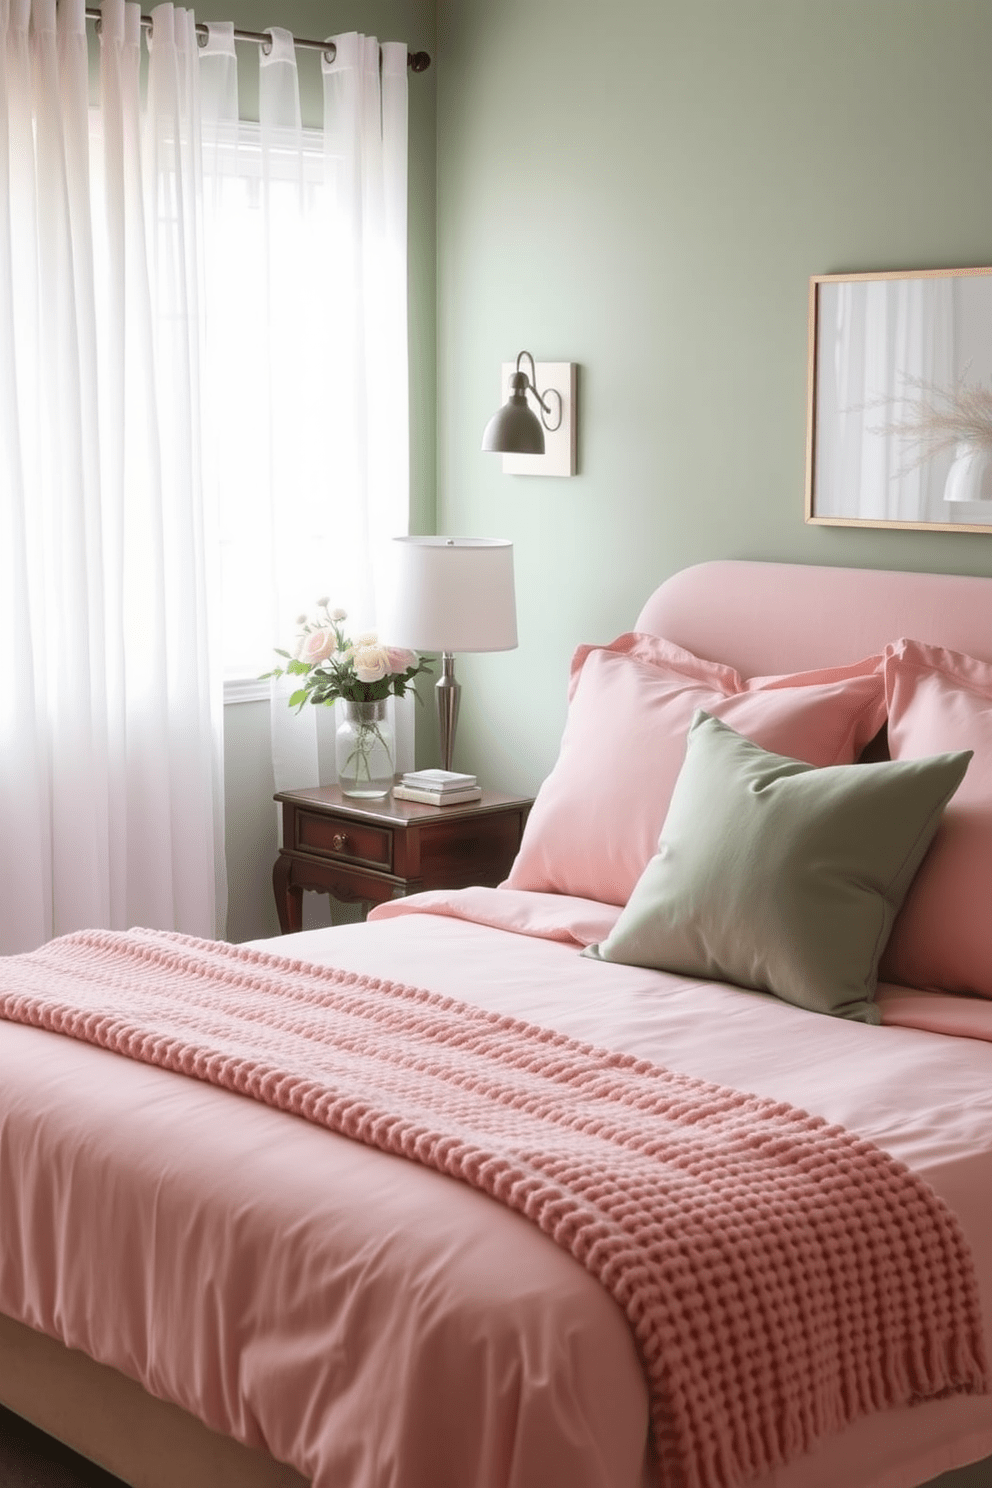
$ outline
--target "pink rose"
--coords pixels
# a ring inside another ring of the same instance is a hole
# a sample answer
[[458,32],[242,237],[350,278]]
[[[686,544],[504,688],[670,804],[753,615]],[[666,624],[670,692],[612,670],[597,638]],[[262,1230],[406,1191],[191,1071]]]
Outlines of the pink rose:
[[316,664],[324,660],[335,650],[337,643],[335,632],[330,626],[309,631],[304,638],[299,651],[299,660],[312,665]]
[[416,653],[406,649],[387,646],[386,651],[388,670],[394,674],[400,674],[416,666],[417,660]]

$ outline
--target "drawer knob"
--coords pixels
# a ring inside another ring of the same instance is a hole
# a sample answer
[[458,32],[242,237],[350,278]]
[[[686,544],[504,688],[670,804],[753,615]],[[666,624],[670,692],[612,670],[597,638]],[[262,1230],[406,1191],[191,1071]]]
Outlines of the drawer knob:
[[347,837],[345,833],[338,832],[332,837],[332,849],[336,852],[344,852],[347,846]]

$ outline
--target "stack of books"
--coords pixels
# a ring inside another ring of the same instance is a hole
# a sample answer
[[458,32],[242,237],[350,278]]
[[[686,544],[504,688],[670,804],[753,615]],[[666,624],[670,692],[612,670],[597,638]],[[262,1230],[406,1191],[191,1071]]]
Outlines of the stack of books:
[[393,788],[394,798],[439,806],[473,801],[481,798],[482,792],[475,775],[437,769],[428,769],[404,773],[400,783]]

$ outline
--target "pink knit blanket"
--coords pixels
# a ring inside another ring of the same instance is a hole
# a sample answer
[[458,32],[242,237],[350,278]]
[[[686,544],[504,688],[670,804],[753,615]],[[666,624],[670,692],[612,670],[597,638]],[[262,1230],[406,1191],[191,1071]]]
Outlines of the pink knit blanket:
[[0,1014],[231,1089],[467,1182],[525,1215],[599,1279],[629,1318],[649,1384],[656,1444],[664,1483],[689,1488],[731,1488],[792,1459],[864,1413],[954,1392],[983,1393],[985,1370],[976,1284],[968,1249],[953,1214],[920,1178],[866,1141],[791,1107],[729,1090],[428,992],[242,948],[157,932],[79,932],[2,963]]

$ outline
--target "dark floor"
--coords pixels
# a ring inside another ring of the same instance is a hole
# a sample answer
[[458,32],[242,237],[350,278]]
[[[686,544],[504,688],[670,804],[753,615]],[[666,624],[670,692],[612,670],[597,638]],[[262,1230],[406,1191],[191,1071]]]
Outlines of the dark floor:
[[0,1488],[122,1488],[121,1480],[95,1466],[0,1406]]
[[[128,1488],[120,1479],[92,1464],[0,1406],[0,1488]],[[992,1488],[992,1459],[933,1480],[927,1488]]]
[[933,1481],[929,1488],[992,1488],[992,1459],[986,1460],[941,1476]]

